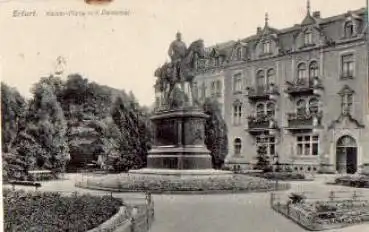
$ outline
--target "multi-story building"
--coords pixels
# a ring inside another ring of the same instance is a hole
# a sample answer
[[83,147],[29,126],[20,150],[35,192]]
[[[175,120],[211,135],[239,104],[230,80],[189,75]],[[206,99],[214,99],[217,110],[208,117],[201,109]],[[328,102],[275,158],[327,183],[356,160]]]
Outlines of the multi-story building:
[[312,12],[308,3],[307,12],[301,23],[285,29],[276,29],[270,26],[266,15],[264,28],[258,27],[257,33],[239,41],[232,41],[207,48],[207,58],[198,62],[198,75],[196,79],[199,98],[215,96],[222,105],[223,113],[228,127],[229,153],[226,159],[226,165],[250,168],[257,162],[257,150],[260,145],[265,145],[272,164],[277,156],[282,168],[289,168],[296,171],[311,172],[321,171],[326,172],[353,173],[364,171],[369,172],[369,141],[368,48],[368,28],[366,8],[348,12],[324,19],[318,11]]

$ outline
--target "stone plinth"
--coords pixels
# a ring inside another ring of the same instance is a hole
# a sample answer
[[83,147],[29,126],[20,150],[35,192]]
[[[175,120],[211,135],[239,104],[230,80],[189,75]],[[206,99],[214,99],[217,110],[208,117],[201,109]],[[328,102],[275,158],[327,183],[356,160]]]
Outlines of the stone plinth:
[[206,147],[204,143],[205,137],[205,121],[208,116],[199,109],[193,108],[183,108],[185,109],[180,109],[156,112],[151,118],[153,126],[154,136],[154,144],[147,157],[147,167],[150,169],[173,169],[180,170],[203,169],[211,169],[212,167],[210,152]]

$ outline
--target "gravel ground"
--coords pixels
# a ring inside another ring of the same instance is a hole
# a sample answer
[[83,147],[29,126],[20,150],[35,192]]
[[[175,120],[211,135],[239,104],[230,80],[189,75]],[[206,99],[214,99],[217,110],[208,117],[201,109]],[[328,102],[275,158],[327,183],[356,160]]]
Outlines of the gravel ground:
[[[288,219],[270,209],[269,203],[270,193],[248,193],[244,194],[199,195],[153,195],[155,206],[155,220],[150,232],[225,232],[243,232],[247,231],[254,232],[295,232],[306,231]],[[333,177],[325,176],[318,176],[314,182],[291,182],[291,191],[308,191],[312,196],[321,197],[326,197],[330,190],[340,191],[355,190],[349,187],[324,185],[324,183]],[[43,183],[41,190],[70,192],[77,191],[82,193],[101,194],[110,194],[105,192],[80,189],[74,187],[74,180],[83,177],[76,175],[66,175],[67,180],[59,181],[51,181]],[[333,230],[328,232],[369,232],[369,223],[360,225],[353,226],[337,230]],[[142,194],[132,193],[113,193],[114,196],[125,198],[128,201],[134,201],[144,196]],[[369,189],[355,189],[360,193],[369,197]]]

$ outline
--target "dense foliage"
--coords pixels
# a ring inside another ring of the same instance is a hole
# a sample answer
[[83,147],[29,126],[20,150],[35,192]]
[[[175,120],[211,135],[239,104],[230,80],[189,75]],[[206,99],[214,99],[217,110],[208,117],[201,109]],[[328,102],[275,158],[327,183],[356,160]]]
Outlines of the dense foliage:
[[63,196],[58,193],[49,193],[14,191],[4,190],[4,225],[5,231],[38,231],[51,232],[66,231],[83,232],[96,227],[110,218],[117,212],[122,204],[121,200],[106,196],[101,197],[86,195],[79,196],[75,194],[71,196]]
[[114,164],[116,170],[122,171],[126,171],[130,169],[134,169],[141,168],[146,166],[146,157],[148,149],[150,148],[151,136],[150,128],[148,120],[148,113],[141,109],[134,98],[135,97],[130,93],[130,99],[127,103],[120,97],[117,98],[113,105],[112,112],[112,118],[115,124],[118,126],[120,134],[118,141],[118,149],[121,154],[119,158]]
[[25,100],[16,89],[10,87],[3,83],[1,83],[1,127],[2,149],[3,179],[6,180],[10,176],[16,176],[21,177],[24,173],[27,165],[26,158],[20,156],[16,154],[17,139],[21,133],[24,129],[25,125],[25,114],[27,105]]
[[150,143],[150,135],[147,109],[138,105],[133,93],[127,94],[123,91],[100,85],[92,82],[78,74],[71,74],[65,80],[52,76],[41,78],[32,88],[33,97],[27,102],[16,90],[2,83],[2,146],[4,165],[4,179],[27,179],[26,172],[32,169],[46,169],[58,172],[68,169],[85,168],[87,164],[95,163],[100,168],[115,168],[119,171],[125,171],[129,169],[143,167],[146,163],[146,156]]
[[204,112],[210,116],[206,121],[205,128],[205,143],[207,147],[211,152],[212,159],[212,163],[214,168],[218,169],[222,168],[223,164],[224,164],[224,160],[228,152],[228,146],[227,127],[225,122],[222,116],[222,113],[218,103],[214,100],[210,99],[206,99],[206,100],[203,106]]

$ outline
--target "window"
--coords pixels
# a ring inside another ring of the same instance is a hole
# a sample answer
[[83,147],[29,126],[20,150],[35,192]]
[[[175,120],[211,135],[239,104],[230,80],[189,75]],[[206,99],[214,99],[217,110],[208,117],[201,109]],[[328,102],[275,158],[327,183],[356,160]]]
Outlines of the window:
[[267,73],[267,83],[268,85],[272,83],[274,84],[275,82],[275,73],[274,69],[269,69]]
[[353,37],[354,33],[354,25],[352,21],[347,21],[344,26],[344,36],[345,38],[349,38]]
[[258,105],[257,103],[256,110],[256,115],[257,117],[261,117],[265,115],[265,111],[264,110],[265,108],[263,103],[259,103]]
[[302,155],[308,156],[311,155],[315,156],[318,155],[319,149],[319,137],[314,135],[315,136],[307,135],[300,135],[302,136],[297,136],[296,147],[297,145],[297,155],[303,156]]
[[242,46],[241,48],[240,46],[237,50],[237,60],[242,60],[243,56]]
[[309,79],[312,80],[316,78],[318,78],[319,74],[319,72],[318,63],[316,61],[312,61],[310,64],[309,69]]
[[270,53],[271,51],[271,44],[269,40],[265,41],[263,43],[263,53],[266,54]]
[[270,118],[274,118],[275,112],[275,104],[271,102],[269,102],[268,104],[267,102],[266,108],[267,116]]
[[213,81],[211,83],[211,96],[214,96],[216,92],[216,83],[217,82]]
[[304,115],[306,112],[306,103],[304,99],[299,99],[296,104],[297,114],[300,115]]
[[193,82],[193,92],[195,96],[193,96],[196,100],[198,97],[198,91],[199,93],[197,82]]
[[234,154],[235,156],[239,156],[241,153],[242,143],[240,138],[236,138],[234,141]]
[[298,65],[298,71],[297,76],[298,74],[298,80],[306,80],[307,76],[306,64],[304,63],[302,63]]
[[309,112],[314,114],[318,113],[319,109],[319,100],[316,98],[311,98],[309,102]]
[[201,99],[202,97],[204,99],[206,96],[206,88],[205,83],[202,83],[200,89],[200,95],[199,93]]
[[256,136],[256,143],[257,151],[260,146],[266,146],[267,150],[267,155],[270,156],[274,156],[275,154],[275,137],[273,136],[267,136],[263,134],[262,135]]
[[342,95],[341,96],[341,109],[343,114],[351,114],[352,112],[353,98],[353,94],[351,93],[347,93]]
[[237,73],[239,74],[235,74],[233,77],[233,78],[234,84],[233,82],[234,92],[237,93],[242,92],[242,77],[241,73]]
[[341,66],[342,77],[345,78],[352,78],[354,75],[354,58],[353,54],[346,54],[348,55],[344,55],[340,58],[342,59],[341,62],[342,62],[341,64],[342,68]]
[[216,93],[219,97],[222,93],[222,82],[219,80],[217,80],[216,83]]
[[265,89],[266,83],[265,75],[263,70],[261,70],[257,72],[256,79],[256,83],[257,89],[258,91],[263,90]]
[[242,122],[242,103],[238,102],[235,102],[233,105],[233,124],[236,125],[240,125]]
[[308,31],[304,33],[304,43],[305,45],[309,45],[313,44],[312,37],[312,32],[310,31]]

